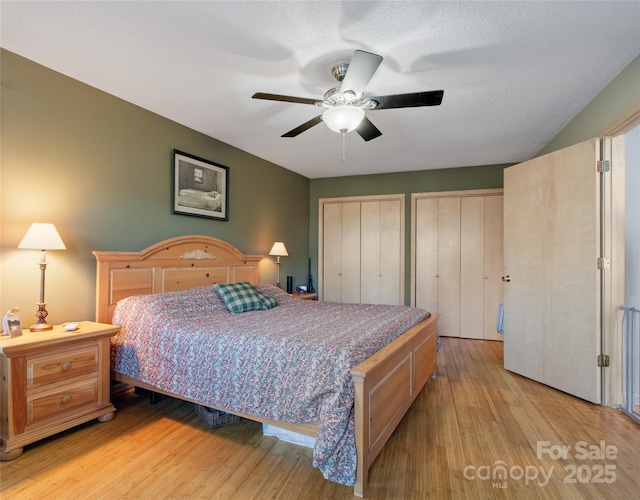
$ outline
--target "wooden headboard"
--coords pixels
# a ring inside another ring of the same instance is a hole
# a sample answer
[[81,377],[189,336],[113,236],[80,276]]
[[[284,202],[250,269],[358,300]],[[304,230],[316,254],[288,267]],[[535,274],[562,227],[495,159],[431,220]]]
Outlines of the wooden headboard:
[[210,284],[248,281],[255,284],[259,283],[259,263],[263,256],[256,255],[244,255],[235,247],[217,238],[205,236],[191,235],[172,238],[157,243],[139,252],[111,252],[93,251],[97,264],[96,321],[110,324],[117,301],[132,295],[160,293],[187,289]]

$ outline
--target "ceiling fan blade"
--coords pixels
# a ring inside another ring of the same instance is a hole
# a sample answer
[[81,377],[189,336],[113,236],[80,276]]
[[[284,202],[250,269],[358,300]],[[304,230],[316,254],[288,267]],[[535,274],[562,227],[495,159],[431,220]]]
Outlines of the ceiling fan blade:
[[356,97],[360,97],[368,83],[376,71],[383,59],[382,56],[359,50],[356,50],[350,62],[345,76],[340,89],[343,94],[347,91],[353,92]]
[[310,120],[282,135],[281,137],[294,137],[314,126],[322,122],[322,115],[318,115]]
[[316,103],[321,102],[316,99],[296,97],[276,94],[263,93],[259,92],[253,95],[252,98],[256,99],[260,99],[277,101],[297,103],[306,104],[316,105]]
[[442,89],[437,91],[432,91],[404,94],[381,96],[375,96],[369,97],[369,100],[379,103],[372,110],[384,109],[413,107],[430,106],[436,106],[441,104],[443,98],[444,92]]
[[369,141],[382,135],[379,129],[365,116],[362,120],[360,124],[356,129],[356,131],[365,141]]

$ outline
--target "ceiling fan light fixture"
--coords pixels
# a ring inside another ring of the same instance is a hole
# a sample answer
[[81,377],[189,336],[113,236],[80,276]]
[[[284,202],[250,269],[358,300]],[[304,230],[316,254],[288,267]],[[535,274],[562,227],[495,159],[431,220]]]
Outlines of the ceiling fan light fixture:
[[382,61],[382,56],[359,50],[355,50],[350,62],[337,64],[332,70],[333,75],[341,84],[326,91],[323,99],[316,99],[258,92],[254,94],[252,98],[312,105],[322,107],[325,111],[281,136],[284,137],[294,137],[324,121],[331,130],[343,135],[343,154],[346,133],[355,130],[364,141],[369,141],[383,134],[365,115],[365,111],[428,106],[437,106],[441,104],[444,90],[418,92],[392,95],[370,95],[364,91]]
[[358,107],[348,105],[344,105],[327,109],[322,116],[324,121],[331,130],[337,133],[345,133],[355,130],[365,116],[364,110]]

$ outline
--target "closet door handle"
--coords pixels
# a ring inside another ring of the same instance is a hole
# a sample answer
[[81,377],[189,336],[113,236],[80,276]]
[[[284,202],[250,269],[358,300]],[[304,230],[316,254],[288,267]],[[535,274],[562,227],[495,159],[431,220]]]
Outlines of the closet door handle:
[[507,276],[502,276],[502,281],[505,282],[510,282],[511,280],[511,279],[510,275],[505,275]]

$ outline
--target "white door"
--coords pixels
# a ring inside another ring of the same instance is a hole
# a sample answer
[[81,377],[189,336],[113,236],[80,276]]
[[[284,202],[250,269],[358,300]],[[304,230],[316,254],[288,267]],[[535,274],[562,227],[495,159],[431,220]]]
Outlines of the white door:
[[600,340],[600,276],[597,266],[599,246],[599,175],[596,171],[596,163],[599,158],[599,143],[594,139],[506,169],[504,176],[504,274],[511,279],[504,286],[505,323],[504,346],[504,365],[506,369],[592,402],[600,402],[600,370],[597,365]]

